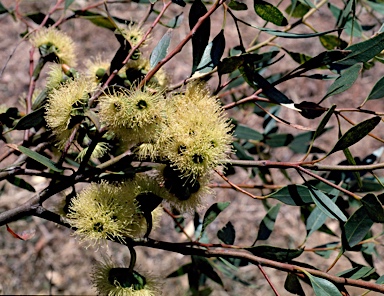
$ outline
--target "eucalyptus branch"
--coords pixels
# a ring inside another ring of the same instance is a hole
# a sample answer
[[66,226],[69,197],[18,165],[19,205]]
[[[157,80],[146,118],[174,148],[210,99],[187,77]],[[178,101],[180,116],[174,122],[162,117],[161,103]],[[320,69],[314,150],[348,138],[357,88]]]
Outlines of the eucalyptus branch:
[[170,52],[167,56],[157,63],[157,64],[153,69],[149,71],[145,77],[141,82],[139,86],[139,87],[143,87],[153,76],[159,69],[177,54],[179,53],[186,44],[193,36],[196,32],[199,27],[203,24],[205,20],[209,18],[216,10],[219,7],[226,1],[224,0],[216,0],[216,1],[212,6],[210,9],[204,16],[200,17],[196,24],[184,39],[177,45],[175,49]]

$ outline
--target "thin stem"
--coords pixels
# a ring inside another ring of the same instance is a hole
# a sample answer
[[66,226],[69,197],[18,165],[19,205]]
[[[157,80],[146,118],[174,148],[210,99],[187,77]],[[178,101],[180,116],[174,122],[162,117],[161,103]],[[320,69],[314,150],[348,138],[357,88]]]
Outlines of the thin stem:
[[272,289],[276,296],[279,296],[279,294],[274,286],[270,280],[268,276],[261,265],[262,264],[256,264],[257,266]]

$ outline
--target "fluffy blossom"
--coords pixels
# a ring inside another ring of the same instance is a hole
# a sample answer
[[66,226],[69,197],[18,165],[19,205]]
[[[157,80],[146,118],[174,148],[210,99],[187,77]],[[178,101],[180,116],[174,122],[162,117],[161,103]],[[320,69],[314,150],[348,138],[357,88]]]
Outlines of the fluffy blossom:
[[42,56],[47,56],[53,54],[57,58],[59,63],[66,64],[70,66],[76,66],[75,57],[75,45],[73,41],[69,36],[62,32],[52,27],[48,28],[43,28],[39,30],[34,34],[30,40],[33,45],[38,48]]
[[160,136],[161,147],[160,150],[162,156],[170,161],[171,166],[180,171],[185,178],[192,177],[196,179],[210,173],[212,169],[217,167],[228,159],[228,154],[231,150],[232,137],[230,132],[231,127],[228,121],[224,116],[218,101],[214,97],[210,96],[209,91],[201,84],[193,84],[189,86],[184,94],[177,95],[169,100],[169,105],[167,109],[167,120]]
[[49,94],[45,117],[47,124],[59,141],[59,147],[62,147],[71,134],[76,123],[81,119],[82,119],[85,111],[88,107],[88,103],[89,93],[93,91],[92,84],[87,80],[83,78],[78,78],[51,90]]
[[136,271],[129,271],[129,268],[115,266],[110,260],[105,262],[100,262],[95,266],[91,275],[92,282],[99,295],[118,296],[155,296],[162,295],[159,285],[155,280],[147,276],[145,277]]

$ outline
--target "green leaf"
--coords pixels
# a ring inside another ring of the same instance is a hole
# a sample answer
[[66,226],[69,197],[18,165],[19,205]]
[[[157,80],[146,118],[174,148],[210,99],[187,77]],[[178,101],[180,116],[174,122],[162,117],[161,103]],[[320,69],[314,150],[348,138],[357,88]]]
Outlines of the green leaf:
[[31,192],[36,192],[34,188],[34,187],[24,180],[15,176],[8,176],[7,179],[7,181],[16,186],[20,188],[25,189]]
[[341,243],[338,241],[334,242],[331,242],[326,244],[320,245],[313,247],[316,249],[325,249],[320,251],[315,251],[315,255],[316,254],[326,259],[329,259],[330,257],[334,252],[335,251],[331,248],[335,248],[336,247]]
[[253,87],[257,87],[262,88],[262,92],[272,101],[279,104],[293,104],[293,101],[291,100],[284,94],[278,90],[255,70],[253,65],[248,63],[240,69],[245,77],[246,81]]
[[254,0],[254,9],[257,15],[259,15],[261,18],[278,26],[286,26],[288,23],[287,19],[284,16],[278,8],[267,2],[258,0]]
[[109,18],[100,14],[88,11],[89,10],[83,11],[81,10],[77,10],[73,12],[80,18],[88,20],[94,24],[94,25],[114,31],[118,28],[117,27],[116,22],[121,23],[129,24],[130,22],[120,18],[115,17]]
[[243,125],[237,125],[235,130],[234,133],[235,137],[239,138],[240,139],[253,140],[260,141],[263,139],[263,135],[259,132],[247,126]]
[[8,9],[5,8],[1,2],[0,3],[0,14],[7,13],[9,12]]
[[334,202],[329,198],[326,194],[314,187],[310,187],[310,192],[311,196],[317,207],[319,207],[328,217],[342,221],[346,221],[348,219],[347,218]]
[[380,116],[376,116],[374,117],[359,123],[350,129],[341,137],[333,148],[328,154],[329,155],[337,151],[343,150],[355,144],[361,140],[377,126],[381,120]]
[[288,50],[284,48],[281,48],[289,54],[294,61],[300,64],[302,64],[310,60],[312,57],[309,56],[302,53],[294,52]]
[[13,129],[18,130],[25,130],[29,129],[33,127],[36,127],[43,123],[44,121],[45,108],[44,107],[40,107],[40,108],[28,114],[20,119],[16,124]]
[[217,235],[220,240],[224,243],[230,245],[231,245],[234,243],[236,234],[235,229],[232,223],[229,221],[222,229],[218,231]]
[[342,296],[342,295],[335,285],[327,280],[312,275],[306,271],[302,270],[310,280],[313,289],[316,296]]
[[250,252],[256,256],[257,256],[268,259],[283,262],[288,262],[298,257],[303,253],[304,249],[286,249],[273,246],[269,245],[259,245],[254,247],[244,248],[244,249]]
[[238,158],[242,160],[254,160],[254,158],[248,154],[242,145],[237,142],[233,142],[232,144],[235,150],[235,153]]
[[52,161],[46,157],[30,149],[23,146],[18,146],[18,150],[29,157],[42,164],[48,168],[54,171],[58,172],[62,172],[63,170],[56,167],[56,164]]
[[[209,41],[210,31],[211,26],[210,23],[209,17],[196,31],[192,38],[193,65],[192,66],[192,75],[195,71],[200,62],[203,56],[205,48],[207,47]],[[200,17],[204,16],[208,12],[205,6],[201,0],[195,0],[192,5],[189,14],[189,26],[191,30],[197,23]]]
[[165,26],[172,29],[176,28],[180,26],[184,18],[183,12],[182,12],[178,15],[177,15],[170,20],[169,21],[167,24],[162,24]]
[[183,265],[180,267],[175,271],[166,276],[166,278],[170,278],[177,277],[181,276],[187,273],[191,269],[192,265],[192,263],[188,263],[188,264]]
[[333,35],[324,35],[319,37],[321,43],[326,49],[331,50],[335,49],[336,48],[343,49],[347,47],[348,45],[348,43],[344,41],[337,36]]
[[302,185],[288,185],[270,194],[269,196],[267,197],[276,199],[288,205],[296,206],[300,206],[313,203],[313,201],[310,193],[307,187]]
[[263,219],[260,224],[258,233],[256,241],[261,240],[267,240],[273,231],[277,216],[278,215],[281,204],[276,204],[278,205],[273,206],[267,213]]
[[182,7],[185,7],[186,5],[186,3],[182,0],[172,0],[173,3],[177,4]]
[[375,2],[371,1],[365,1],[365,3],[369,5],[372,9],[380,13],[380,14],[384,14],[384,3],[383,3],[379,1]]
[[281,134],[275,133],[273,134],[269,134],[265,136],[265,143],[269,146],[273,148],[282,147],[288,146],[293,140],[294,139],[293,135],[289,134]]
[[358,63],[363,63],[368,61],[380,53],[384,48],[384,33],[381,33],[368,40],[358,43],[354,44],[344,49],[350,51],[349,55],[343,59],[337,62],[337,64],[345,66],[350,66],[354,65]]
[[356,279],[354,280],[362,279],[368,277],[374,273],[376,268],[372,267],[359,265],[350,269],[346,270],[336,274],[337,276],[345,278]]
[[334,95],[341,93],[345,91],[350,88],[357,79],[359,75],[362,68],[362,64],[357,64],[350,67],[344,71],[343,72],[328,89],[326,94],[321,101],[322,101],[328,97]]
[[221,279],[213,267],[208,259],[204,257],[192,255],[192,261],[193,263],[201,273],[205,275],[212,280],[222,286],[223,286],[223,283]]
[[[349,165],[357,165],[357,164],[354,158],[349,149],[350,148],[347,148],[343,150],[343,152],[346,157],[347,161]],[[359,189],[363,187],[362,182],[360,175],[360,172],[352,172],[357,182]]]
[[155,67],[162,59],[166,57],[170,43],[171,38],[173,30],[169,29],[160,40],[152,52],[150,56],[150,67],[151,69]]
[[246,4],[236,0],[231,0],[228,5],[231,9],[238,11],[243,10],[247,10],[248,8]]
[[312,33],[299,34],[297,33],[286,32],[274,29],[259,27],[254,27],[256,28],[271,35],[277,36],[283,38],[298,39],[311,38],[320,36],[328,34],[337,31],[335,30],[331,30],[322,32]]
[[208,225],[214,221],[221,212],[229,206],[230,202],[220,202],[213,204],[206,212],[203,220],[201,233],[204,233],[205,230]]
[[332,105],[331,108],[329,108],[327,112],[322,119],[315,132],[313,136],[313,141],[319,137],[323,132],[326,125],[330,119],[332,115],[333,114],[336,107],[336,105]]
[[364,196],[361,200],[363,205],[365,208],[368,215],[372,220],[373,221],[379,223],[384,223],[384,211],[383,206],[377,197],[377,196],[372,193],[368,193],[368,194]]
[[357,209],[344,225],[344,233],[347,244],[351,248],[357,245],[363,239],[370,229],[374,222],[370,218],[364,206],[362,206],[358,209]]
[[305,295],[299,280],[297,276],[296,275],[292,273],[288,273],[284,284],[284,288],[289,292],[296,295]]
[[369,100],[373,100],[380,99],[384,97],[384,77],[383,77],[379,79],[374,86],[368,96],[365,100],[364,103]]
[[291,4],[286,8],[285,12],[295,18],[302,18],[310,9],[311,8],[307,5],[300,2],[296,2],[296,5],[292,4]]
[[[308,217],[306,223],[307,237],[308,237],[313,233],[323,226],[328,216],[318,207],[315,207],[312,211],[310,215]],[[338,197],[336,197],[331,200],[336,203],[337,198]]]
[[75,0],[65,0],[65,3],[64,10],[67,10],[69,7],[74,1]]

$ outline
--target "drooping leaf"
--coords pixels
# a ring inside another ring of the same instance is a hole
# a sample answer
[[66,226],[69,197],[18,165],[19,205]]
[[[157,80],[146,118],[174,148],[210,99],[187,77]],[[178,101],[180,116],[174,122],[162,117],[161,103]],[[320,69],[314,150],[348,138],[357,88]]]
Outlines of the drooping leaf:
[[364,121],[354,126],[345,133],[337,142],[333,148],[329,153],[329,155],[337,151],[343,150],[355,144],[361,140],[377,126],[381,120],[382,119],[378,116],[371,118]]
[[368,193],[368,194],[364,196],[361,200],[363,205],[365,208],[368,215],[372,220],[373,221],[379,223],[384,223],[384,211],[383,206],[377,197],[377,196],[372,193]]
[[192,258],[192,262],[200,272],[201,273],[205,275],[212,280],[222,286],[223,286],[223,283],[220,277],[214,269],[208,259],[204,257],[198,256],[194,256],[193,254]]
[[344,29],[344,32],[350,36],[360,37],[362,33],[362,29],[358,21],[353,12],[352,5],[353,7],[354,0],[348,0],[350,1],[346,1],[346,3],[343,9],[341,9],[334,5],[330,2],[328,3],[328,7],[337,21],[337,22],[336,26],[341,29]]
[[312,38],[321,36],[337,31],[335,30],[330,30],[322,32],[312,33],[307,33],[297,34],[299,33],[286,32],[274,29],[259,27],[254,27],[261,31],[265,32],[268,34],[280,37],[282,38],[297,39]]
[[231,245],[234,243],[236,234],[235,229],[232,223],[229,221],[222,229],[218,231],[217,235],[220,240],[224,243],[230,245]]
[[349,66],[354,65],[358,63],[367,62],[374,57],[380,53],[384,48],[384,33],[381,33],[368,40],[357,43],[350,46],[345,49],[351,52],[343,59],[337,62],[338,65]]
[[247,10],[248,8],[246,4],[242,2],[235,0],[231,0],[228,5],[231,9],[239,11],[242,10]]
[[313,201],[309,191],[307,187],[302,185],[288,185],[268,195],[269,198],[273,198],[278,200],[288,205],[296,206],[300,206],[313,203]]
[[263,139],[263,135],[259,132],[253,129],[248,127],[249,126],[242,125],[238,124],[240,125],[237,125],[235,130],[234,133],[235,137],[239,138],[240,139],[253,140],[260,141]]
[[219,202],[214,204],[206,211],[206,212],[204,216],[201,233],[203,233],[208,225],[213,222],[222,211],[229,206],[230,202]]
[[46,157],[30,149],[23,146],[18,146],[18,150],[29,157],[42,164],[48,168],[54,171],[58,172],[62,172],[63,170],[56,167],[56,164],[52,161]]
[[258,233],[256,241],[260,240],[264,240],[268,239],[272,232],[273,231],[277,216],[278,215],[281,204],[276,204],[278,205],[273,206],[267,213],[263,219],[260,224]]
[[257,15],[258,15],[264,20],[272,23],[278,26],[285,26],[289,23],[288,22],[287,20],[279,9],[271,4],[265,1],[259,0],[254,0],[254,9]]
[[172,29],[169,29],[160,40],[152,52],[150,56],[150,67],[151,69],[155,67],[167,54],[171,39],[172,33]]
[[313,141],[319,137],[323,132],[326,125],[330,119],[332,115],[333,114],[336,107],[336,105],[332,105],[328,110],[324,117],[322,119],[315,132],[313,136]]
[[31,192],[36,192],[34,188],[34,187],[24,180],[15,176],[8,176],[7,179],[7,181],[16,186],[20,188],[25,189]]
[[350,88],[357,79],[359,75],[362,68],[362,64],[357,64],[350,67],[344,71],[343,72],[328,89],[326,94],[323,98],[322,101],[328,97],[334,95],[341,93],[345,91]]
[[287,52],[291,57],[294,61],[300,64],[302,64],[306,62],[312,58],[312,57],[309,56],[305,54],[297,52],[293,52],[288,50],[284,48],[282,49]]
[[305,294],[298,278],[295,274],[291,273],[288,273],[284,284],[284,288],[289,292],[296,295],[305,296]]
[[345,221],[348,219],[347,218],[344,214],[339,208],[326,194],[314,187],[311,187],[309,191],[310,191],[311,196],[317,207],[318,207],[329,217],[333,219],[336,219],[340,221]]
[[215,37],[212,42],[211,58],[213,65],[213,67],[216,67],[219,63],[222,56],[224,52],[226,42],[225,41],[224,30],[222,29]]
[[[354,157],[353,156],[350,151],[349,148],[347,148],[343,150],[343,152],[346,157],[347,161],[349,165],[357,165],[357,164]],[[361,188],[362,188],[362,181],[359,172],[351,172],[355,178],[357,182],[358,187]]]
[[[307,237],[308,237],[313,233],[319,229],[321,227],[322,227],[328,217],[319,207],[315,207],[312,211],[310,215],[308,217],[306,223]],[[338,197],[334,197],[331,202],[336,202],[337,198]]]
[[373,224],[373,222],[370,218],[364,206],[362,206],[356,210],[344,225],[344,232],[345,238],[349,248],[356,246],[363,239],[370,229]]
[[256,256],[257,256],[268,259],[283,262],[288,262],[298,257],[303,253],[304,249],[286,249],[273,246],[269,245],[259,245],[251,247],[247,248],[243,248]]
[[255,70],[253,66],[248,63],[241,68],[243,72],[247,81],[250,85],[254,87],[257,86],[262,89],[262,92],[272,101],[279,104],[285,104],[283,105],[293,104],[293,101],[291,100],[284,94],[278,90],[270,83],[263,77],[258,73]]
[[314,276],[307,272],[307,271],[303,270],[303,271],[310,280],[313,289],[316,296],[342,296],[342,295],[335,285],[327,280]]
[[75,10],[74,13],[80,18],[88,20],[94,24],[94,25],[114,31],[117,29],[116,22],[124,24],[128,24],[131,22],[114,16],[110,18],[107,17],[98,13],[95,13],[88,10],[82,11],[84,10]]
[[167,24],[162,24],[165,26],[169,28],[175,29],[176,28],[180,26],[184,18],[184,16],[182,12],[171,19],[169,21]]
[[[195,71],[200,62],[203,56],[205,48],[207,47],[209,41],[210,31],[211,26],[210,23],[209,17],[196,31],[192,38],[192,46],[193,58],[192,75]],[[201,0],[195,0],[192,5],[189,14],[189,26],[191,30],[197,23],[200,17],[204,16],[208,12],[205,6]]]
[[20,119],[16,124],[13,129],[18,130],[25,130],[29,129],[33,127],[36,127],[43,123],[44,121],[45,108],[44,107],[40,107],[40,108],[28,114]]

